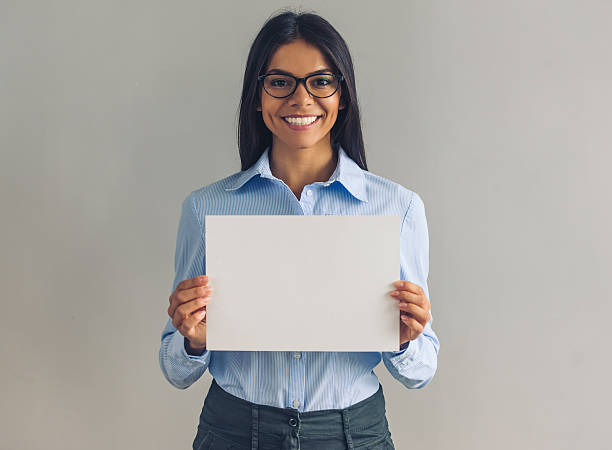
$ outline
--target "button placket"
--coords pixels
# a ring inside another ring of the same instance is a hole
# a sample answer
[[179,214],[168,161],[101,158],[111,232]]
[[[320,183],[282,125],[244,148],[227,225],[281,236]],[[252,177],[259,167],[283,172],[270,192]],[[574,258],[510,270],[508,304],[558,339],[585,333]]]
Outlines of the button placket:
[[303,407],[304,401],[305,379],[306,378],[304,359],[305,355],[298,351],[293,351],[287,354],[287,355],[291,370],[290,377],[292,381],[289,385],[289,389],[287,401],[287,407],[298,410]]
[[304,212],[304,215],[313,215],[314,200],[314,193],[312,188],[306,188],[302,191],[303,194],[300,200],[300,203]]

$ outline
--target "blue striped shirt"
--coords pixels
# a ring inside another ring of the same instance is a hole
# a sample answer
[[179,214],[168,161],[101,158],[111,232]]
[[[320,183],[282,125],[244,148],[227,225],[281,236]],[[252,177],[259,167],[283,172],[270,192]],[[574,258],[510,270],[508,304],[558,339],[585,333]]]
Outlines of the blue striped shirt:
[[[162,333],[159,354],[159,364],[166,379],[177,388],[186,389],[201,377],[207,368],[220,386],[229,393],[251,402],[283,408],[293,408],[301,412],[317,410],[345,408],[369,397],[378,390],[379,381],[373,369],[382,361],[394,378],[410,389],[422,388],[432,380],[437,367],[438,339],[431,326],[433,316],[420,335],[399,352],[316,352],[258,351],[221,351],[205,350],[201,356],[188,355],[185,349],[185,338],[176,330],[169,317]],[[284,182],[271,174],[267,147],[256,163],[246,170],[234,174],[191,192],[183,201],[177,236],[175,259],[175,276],[171,293],[182,280],[206,274],[204,228],[206,215],[403,215],[400,233],[400,278],[421,285],[430,301],[427,281],[429,266],[429,238],[423,201],[418,194],[396,183],[361,169],[338,144],[338,160],[336,168],[328,181],[312,183],[304,187],[299,200]]]

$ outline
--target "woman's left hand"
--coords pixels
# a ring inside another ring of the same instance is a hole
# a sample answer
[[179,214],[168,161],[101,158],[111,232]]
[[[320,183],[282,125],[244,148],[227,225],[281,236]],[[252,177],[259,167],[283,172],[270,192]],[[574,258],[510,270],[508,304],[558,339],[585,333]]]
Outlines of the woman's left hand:
[[393,283],[397,290],[390,291],[390,295],[399,300],[400,318],[400,346],[408,341],[416,339],[422,332],[425,326],[431,317],[430,311],[431,305],[425,294],[424,290],[418,285],[404,280],[399,280]]

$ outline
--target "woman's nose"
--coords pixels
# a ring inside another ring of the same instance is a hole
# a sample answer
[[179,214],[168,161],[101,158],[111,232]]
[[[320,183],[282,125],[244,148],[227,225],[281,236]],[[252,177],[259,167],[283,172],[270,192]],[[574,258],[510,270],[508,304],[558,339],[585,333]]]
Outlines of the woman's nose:
[[295,91],[290,97],[290,103],[293,104],[299,103],[300,104],[309,104],[313,102],[313,98],[311,94],[307,91],[304,82],[300,82],[297,86]]

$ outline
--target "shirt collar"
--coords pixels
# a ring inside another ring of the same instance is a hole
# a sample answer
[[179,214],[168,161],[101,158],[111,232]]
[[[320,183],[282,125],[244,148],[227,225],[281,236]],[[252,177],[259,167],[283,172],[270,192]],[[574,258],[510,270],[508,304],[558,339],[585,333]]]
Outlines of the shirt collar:
[[[331,183],[338,181],[355,197],[360,200],[366,202],[368,201],[365,183],[365,177],[364,170],[348,156],[340,144],[338,144],[338,162],[335,170],[328,181]],[[240,174],[225,190],[230,191],[239,189],[249,180],[256,175],[260,175],[263,178],[277,179],[271,172],[269,164],[269,152],[270,146],[268,146],[256,162],[249,168],[240,172]]]

